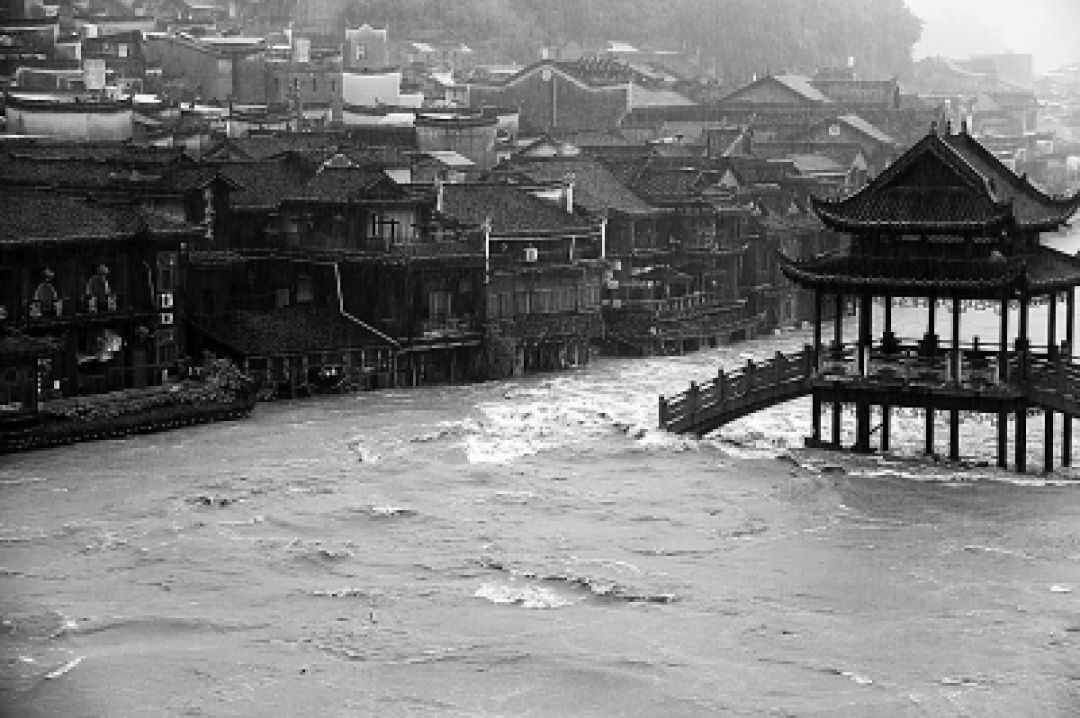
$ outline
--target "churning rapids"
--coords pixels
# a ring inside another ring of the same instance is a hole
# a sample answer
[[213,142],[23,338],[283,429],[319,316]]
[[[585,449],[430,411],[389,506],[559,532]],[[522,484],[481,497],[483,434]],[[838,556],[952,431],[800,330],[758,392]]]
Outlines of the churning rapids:
[[[565,374],[470,386],[391,391],[260,406],[251,420],[0,458],[0,706],[17,716],[1067,716],[1080,713],[1080,484],[1071,473],[1021,477],[993,469],[994,424],[965,422],[962,467],[920,458],[921,417],[900,415],[894,422],[895,457],[859,457],[800,449],[809,428],[809,399],[772,408],[700,441],[656,431],[656,397],[735,364],[807,342],[806,331],[679,357],[629,360],[604,359]],[[994,337],[993,314],[981,321],[965,315],[965,333]],[[897,310],[909,336],[920,333],[918,310]],[[1037,421],[1028,465],[1042,465]]]

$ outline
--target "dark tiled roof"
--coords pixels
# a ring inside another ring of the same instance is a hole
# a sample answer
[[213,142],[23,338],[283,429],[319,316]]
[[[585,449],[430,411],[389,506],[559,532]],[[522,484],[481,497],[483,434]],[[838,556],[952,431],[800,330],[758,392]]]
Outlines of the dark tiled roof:
[[336,167],[330,166],[325,168],[309,180],[294,193],[290,194],[288,199],[334,203],[365,198],[373,193],[376,188],[393,182],[380,168],[360,166]]
[[59,189],[104,189],[116,186],[121,182],[116,169],[103,162],[83,159],[45,160],[22,158],[11,158],[0,162],[0,184]]
[[575,202],[590,211],[598,212],[606,209],[629,214],[654,214],[659,210],[648,204],[625,185],[609,170],[596,160],[588,157],[580,157],[571,159],[547,159],[520,163],[514,168],[528,177],[539,182],[557,181],[573,174]]
[[228,318],[199,328],[210,336],[242,354],[250,356],[268,356],[338,350],[389,345],[387,341],[374,332],[334,311],[325,308],[301,305],[265,311],[244,311],[235,313]]
[[160,237],[201,233],[203,228],[135,205],[108,205],[60,194],[27,191],[23,192],[0,193],[0,245],[87,240],[119,240],[128,239],[140,233]]
[[[186,192],[197,189],[202,189],[215,180],[221,173],[218,167],[211,165],[185,165],[171,168],[163,174],[156,184],[156,188],[169,192]],[[226,182],[232,184],[231,180],[226,177]]]
[[1022,229],[1053,230],[1065,223],[1080,204],[1080,195],[1064,200],[1049,197],[1015,174],[967,134],[942,135],[932,132],[858,192],[840,201],[814,200],[815,210],[826,224],[841,231],[877,228],[890,228],[902,231],[925,231],[931,234],[972,231],[987,231],[1013,223]]
[[221,165],[221,172],[242,188],[230,195],[230,203],[233,208],[244,210],[267,210],[276,208],[284,198],[298,194],[304,183],[310,176],[280,160],[245,162]]
[[0,193],[0,244],[15,244],[40,241],[59,241],[90,238],[117,239],[131,236],[133,229],[130,216],[76,198],[50,193]]
[[461,224],[479,226],[489,219],[495,235],[528,232],[546,233],[579,230],[589,227],[591,223],[588,219],[567,212],[555,202],[538,198],[517,187],[499,184],[448,184],[443,187],[443,214]]

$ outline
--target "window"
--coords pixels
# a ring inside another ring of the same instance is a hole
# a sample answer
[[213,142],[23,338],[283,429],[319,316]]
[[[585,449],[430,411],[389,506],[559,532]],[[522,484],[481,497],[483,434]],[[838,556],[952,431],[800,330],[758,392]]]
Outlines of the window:
[[530,313],[530,292],[526,289],[518,289],[515,293],[515,314],[520,315],[525,315]]
[[309,303],[313,303],[313,284],[311,275],[302,274],[297,276],[296,299],[296,304]]
[[452,295],[449,291],[440,290],[429,292],[429,317],[433,319],[439,317],[446,317],[450,315]]
[[164,293],[171,293],[176,291],[177,268],[178,260],[176,252],[159,252],[157,256],[157,271],[158,291]]

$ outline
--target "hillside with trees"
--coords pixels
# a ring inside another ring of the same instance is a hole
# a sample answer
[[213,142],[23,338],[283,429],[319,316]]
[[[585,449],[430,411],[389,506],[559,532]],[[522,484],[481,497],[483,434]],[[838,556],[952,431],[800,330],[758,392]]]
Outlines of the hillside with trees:
[[670,0],[666,3],[653,0],[431,0],[355,0],[343,6],[344,21],[388,25],[397,38],[419,37],[467,43],[485,56],[529,62],[537,58],[540,47],[574,43],[587,49],[615,39],[654,49],[676,49],[698,56],[703,66],[718,68],[725,82],[740,82],[762,72],[803,71],[847,65],[852,57],[862,76],[908,76],[912,66],[911,49],[921,34],[921,23],[901,0]]

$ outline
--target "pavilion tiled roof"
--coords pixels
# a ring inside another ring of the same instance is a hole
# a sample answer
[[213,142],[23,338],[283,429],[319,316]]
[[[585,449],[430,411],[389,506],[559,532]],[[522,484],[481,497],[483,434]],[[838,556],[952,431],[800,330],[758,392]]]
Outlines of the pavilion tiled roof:
[[593,223],[587,218],[570,213],[553,201],[538,198],[521,188],[505,184],[448,184],[443,187],[442,215],[465,225],[479,226],[490,219],[493,235],[534,233],[543,234],[589,231]]
[[1004,261],[988,258],[969,258],[945,259],[939,256],[890,256],[835,254],[796,261],[781,254],[781,268],[786,277],[801,285],[825,288],[865,289],[892,292],[910,291],[924,294],[945,290],[972,296],[998,295],[1002,290],[1025,289],[1028,293],[1060,290],[1080,284],[1080,259],[1047,247],[1039,247],[1034,250]]
[[270,356],[329,351],[366,347],[385,346],[389,343],[374,331],[330,309],[305,304],[264,311],[239,311],[208,325],[196,325],[199,330],[237,352],[249,356]]
[[1007,228],[1041,231],[1057,229],[1067,221],[1080,204],[1080,194],[1067,199],[1058,199],[1047,196],[1024,179],[1017,176],[967,133],[941,135],[932,131],[864,188],[849,197],[839,200],[814,200],[814,209],[825,224],[840,231],[880,230],[929,234],[995,232]]

